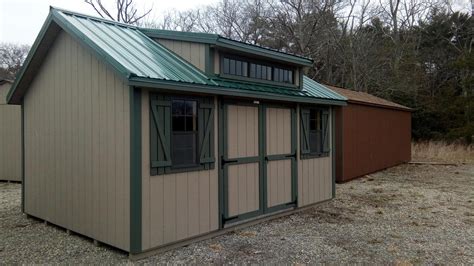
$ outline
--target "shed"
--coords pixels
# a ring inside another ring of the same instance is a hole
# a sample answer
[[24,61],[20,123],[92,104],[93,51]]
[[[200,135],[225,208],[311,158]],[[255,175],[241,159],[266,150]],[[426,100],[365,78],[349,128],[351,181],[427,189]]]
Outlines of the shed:
[[10,89],[12,82],[11,80],[0,78],[0,180],[5,181],[21,181],[21,164],[22,160],[21,156],[21,105],[8,105],[6,101],[6,97]]
[[24,213],[126,251],[133,257],[171,248],[233,230],[238,227],[290,213],[302,208],[332,199],[335,194],[334,107],[346,105],[345,98],[305,76],[304,70],[313,63],[311,59],[231,40],[214,34],[192,33],[147,29],[52,8],[50,13],[25,62],[8,96],[9,102],[23,105],[23,132],[24,160],[22,206]]
[[336,109],[336,140],[337,144],[336,171],[336,182],[343,182],[393,166],[411,161],[411,109],[401,105],[375,96],[364,92],[358,92],[331,86],[327,86],[334,91],[348,98],[348,105]]

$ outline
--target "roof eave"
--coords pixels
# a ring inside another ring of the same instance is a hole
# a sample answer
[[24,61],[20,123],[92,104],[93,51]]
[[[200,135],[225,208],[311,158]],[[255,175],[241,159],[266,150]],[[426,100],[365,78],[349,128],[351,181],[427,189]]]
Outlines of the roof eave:
[[344,101],[309,97],[287,96],[282,96],[277,94],[238,90],[219,86],[214,86],[202,84],[180,82],[164,80],[135,77],[129,79],[128,85],[132,86],[150,88],[168,90],[185,92],[200,93],[212,95],[232,96],[237,97],[254,98],[286,102],[293,102],[313,104],[318,104],[344,106],[348,104]]
[[31,63],[37,51],[45,36],[53,21],[52,13],[49,13],[44,24],[43,25],[28,54],[20,70],[17,74],[14,81],[12,86],[7,96],[7,102],[10,104],[21,104],[22,99],[24,95],[18,96],[18,87],[22,85],[23,78]]

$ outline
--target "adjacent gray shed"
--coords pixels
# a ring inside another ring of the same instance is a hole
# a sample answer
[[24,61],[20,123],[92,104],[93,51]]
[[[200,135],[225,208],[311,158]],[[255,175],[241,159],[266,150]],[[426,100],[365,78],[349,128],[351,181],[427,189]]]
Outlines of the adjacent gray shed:
[[21,164],[22,160],[21,137],[21,105],[8,105],[6,101],[6,97],[11,87],[12,81],[5,79],[0,79],[0,180],[9,181],[21,181],[21,173],[22,169]]

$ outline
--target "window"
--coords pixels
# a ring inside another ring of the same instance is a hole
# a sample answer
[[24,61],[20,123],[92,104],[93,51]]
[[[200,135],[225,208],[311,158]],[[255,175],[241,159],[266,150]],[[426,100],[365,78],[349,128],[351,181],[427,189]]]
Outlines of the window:
[[247,77],[248,75],[248,69],[247,71],[248,66],[248,62],[228,58],[224,58],[223,61],[223,68],[222,70],[224,74],[231,75]]
[[168,96],[169,95],[150,94],[150,175],[158,175],[162,174],[207,169],[214,169],[214,99],[206,97]]
[[224,56],[222,61],[222,65],[221,70],[223,74],[228,75],[244,77],[248,77],[254,79],[273,81],[283,83],[293,84],[293,72],[292,70],[275,66],[271,66],[270,64],[260,63],[254,60],[246,59],[236,59],[233,57],[228,56]]
[[197,165],[197,144],[196,146],[198,132],[197,131],[197,102],[188,100],[172,100],[172,138],[171,155],[173,163],[173,167],[182,167]]
[[329,112],[328,108],[301,108],[301,151],[302,157],[308,156],[312,157],[323,156],[328,156],[330,150],[329,149]]

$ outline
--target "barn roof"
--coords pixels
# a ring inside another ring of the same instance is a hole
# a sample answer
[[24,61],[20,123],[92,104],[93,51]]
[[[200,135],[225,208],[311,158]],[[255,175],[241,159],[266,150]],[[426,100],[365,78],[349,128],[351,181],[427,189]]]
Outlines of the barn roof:
[[350,102],[369,105],[373,105],[383,107],[402,110],[410,111],[413,109],[384,99],[364,92],[355,91],[329,85],[324,85],[330,88],[330,89],[347,98],[347,101]]
[[59,9],[51,8],[47,19],[12,87],[8,97],[10,103],[20,103],[34,77],[39,70],[43,61],[59,32],[63,30],[72,36],[105,63],[109,64],[130,86],[152,87],[172,90],[200,92],[211,94],[258,98],[285,101],[341,105],[345,105],[345,98],[338,94],[331,91],[308,78],[304,78],[302,90],[288,88],[281,86],[273,86],[255,82],[241,82],[218,79],[211,77],[146,35],[141,28]]

